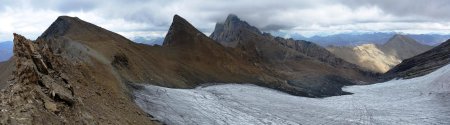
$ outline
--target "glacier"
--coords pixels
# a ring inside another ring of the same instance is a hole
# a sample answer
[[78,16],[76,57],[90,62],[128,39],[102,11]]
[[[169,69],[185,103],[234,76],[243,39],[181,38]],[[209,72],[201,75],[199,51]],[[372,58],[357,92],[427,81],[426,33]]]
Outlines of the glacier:
[[266,124],[270,125],[277,124],[293,124],[291,125],[304,124],[312,125],[317,124],[368,124],[417,125],[437,124],[450,125],[450,64],[427,75],[411,79],[397,79],[386,82],[369,85],[360,85],[343,87],[343,89],[354,94],[350,95],[336,96],[324,98],[310,98],[294,96],[278,91],[250,84],[224,84],[209,86],[198,87],[194,89],[178,89],[168,88],[150,85],[144,85],[140,84],[141,88],[134,91],[135,101],[138,106],[162,122],[173,125],[198,124],[232,124],[237,125]]

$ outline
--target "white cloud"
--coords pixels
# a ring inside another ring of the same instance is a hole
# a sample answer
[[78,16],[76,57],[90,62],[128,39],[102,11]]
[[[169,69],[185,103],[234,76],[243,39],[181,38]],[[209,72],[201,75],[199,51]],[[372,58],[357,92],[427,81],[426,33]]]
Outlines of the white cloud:
[[209,1],[203,0],[174,0],[170,1],[162,0],[100,0],[96,1],[82,0],[77,1],[61,0],[38,1],[24,0],[11,1],[5,0],[0,0],[0,28],[0,41],[11,40],[13,32],[21,33],[30,38],[37,38],[59,15],[77,16],[82,19],[118,33],[130,38],[143,35],[145,37],[164,36],[170,25],[174,14],[178,14],[189,21],[200,30],[206,33],[211,33],[216,22],[224,20],[229,13],[234,13],[251,24],[266,30],[282,30],[288,32],[295,32],[309,35],[361,31],[399,31],[448,33],[450,25],[448,20],[450,16],[446,8],[450,8],[450,2],[444,0],[430,1],[419,0],[415,2],[401,0],[397,1],[383,0],[377,1],[353,0],[335,1],[317,0],[313,1],[303,0],[288,0],[284,1],[262,0],[258,1],[250,0]]

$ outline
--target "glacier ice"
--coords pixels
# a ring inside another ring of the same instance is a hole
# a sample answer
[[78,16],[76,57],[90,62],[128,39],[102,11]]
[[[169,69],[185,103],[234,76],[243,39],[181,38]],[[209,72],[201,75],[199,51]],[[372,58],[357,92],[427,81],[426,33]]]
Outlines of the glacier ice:
[[369,85],[351,86],[344,87],[345,91],[355,93],[351,95],[337,96],[325,98],[308,98],[289,95],[282,92],[249,84],[228,84],[200,87],[193,89],[179,89],[167,88],[149,85],[143,85],[143,89],[138,89],[134,91],[135,101],[142,109],[164,123],[177,125],[182,124],[243,124],[247,125],[252,124],[393,124],[397,125],[402,124],[443,124],[450,125],[450,64],[440,69],[425,76],[404,80],[393,80],[386,82]]

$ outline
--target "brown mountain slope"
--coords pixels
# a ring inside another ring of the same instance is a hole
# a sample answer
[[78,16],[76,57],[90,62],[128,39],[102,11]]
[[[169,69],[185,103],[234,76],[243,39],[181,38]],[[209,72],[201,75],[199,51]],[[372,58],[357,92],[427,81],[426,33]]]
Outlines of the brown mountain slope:
[[390,70],[386,73],[383,76],[385,80],[389,80],[393,78],[407,78],[405,79],[412,78],[422,76],[434,71],[439,68],[444,66],[450,63],[450,40],[447,40],[447,41],[432,49],[423,53],[413,57],[405,60],[401,63]]
[[369,70],[381,73],[385,73],[386,72],[393,67],[398,64],[403,60],[414,56],[424,52],[432,48],[432,46],[424,45],[417,42],[413,39],[403,35],[397,34],[384,44],[382,45],[367,44],[354,47],[328,47],[327,49],[337,56],[347,61],[360,66]]
[[[241,61],[239,55],[227,50],[201,33],[185,20],[178,16],[174,16],[174,20],[164,43],[164,47],[156,46],[151,46],[134,43],[127,39],[119,35],[99,27],[76,18],[64,17],[54,23],[51,27],[62,27],[55,30],[47,30],[43,35],[43,39],[49,36],[71,41],[85,47],[87,54],[92,56],[106,65],[110,65],[111,70],[118,73],[115,75],[125,82],[142,83],[149,83],[169,87],[192,88],[199,84],[209,82],[261,82],[256,78],[266,76],[261,74],[259,69],[248,62]],[[67,26],[59,26],[59,24],[63,24],[68,22]]]
[[381,73],[385,73],[386,72],[393,67],[401,62],[401,60],[396,57],[397,56],[387,54],[380,50],[376,45],[372,44],[364,44],[354,47],[327,47],[327,51],[328,50],[338,57],[339,57],[351,63],[356,64],[368,70]]
[[369,82],[373,80],[373,74],[360,70],[358,66],[354,65],[336,57],[325,49],[310,42],[302,41],[296,41],[289,39],[285,39],[271,36],[270,34],[261,34],[259,30],[256,30],[251,26],[234,15],[229,15],[226,21],[217,25],[215,30],[210,37],[214,39],[225,46],[234,45],[233,48],[250,56],[251,61],[281,75],[283,79],[287,79],[289,84],[314,94],[323,96],[341,94],[340,87],[351,84],[361,84]]

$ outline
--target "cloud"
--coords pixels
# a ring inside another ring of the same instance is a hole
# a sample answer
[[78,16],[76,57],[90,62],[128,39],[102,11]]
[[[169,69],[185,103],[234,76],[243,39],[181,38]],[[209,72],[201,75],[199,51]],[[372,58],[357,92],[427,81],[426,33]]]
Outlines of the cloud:
[[450,12],[450,1],[446,0],[413,0],[415,1],[407,0],[340,0],[345,4],[353,8],[361,6],[365,6],[369,5],[376,6],[388,13],[398,16],[403,17],[413,17],[419,20],[447,21],[450,17]]
[[337,0],[333,1],[325,0],[287,0],[283,1],[263,0],[258,1],[250,0],[229,0],[225,1],[203,0],[82,0],[73,1],[69,0],[51,0],[43,1],[21,0],[12,1],[8,0],[0,0],[0,28],[0,41],[10,40],[13,32],[21,33],[30,38],[36,38],[60,15],[76,16],[82,19],[121,34],[129,38],[140,36],[164,36],[170,25],[174,14],[178,14],[185,18],[204,33],[211,33],[216,22],[223,22],[229,13],[237,14],[240,18],[265,31],[274,31],[278,30],[308,34],[323,34],[340,32],[375,31],[435,32],[446,33],[450,31],[449,25],[450,11],[450,1],[442,0],[427,1],[419,0],[412,2],[408,0],[379,0],[375,1],[369,0]]

